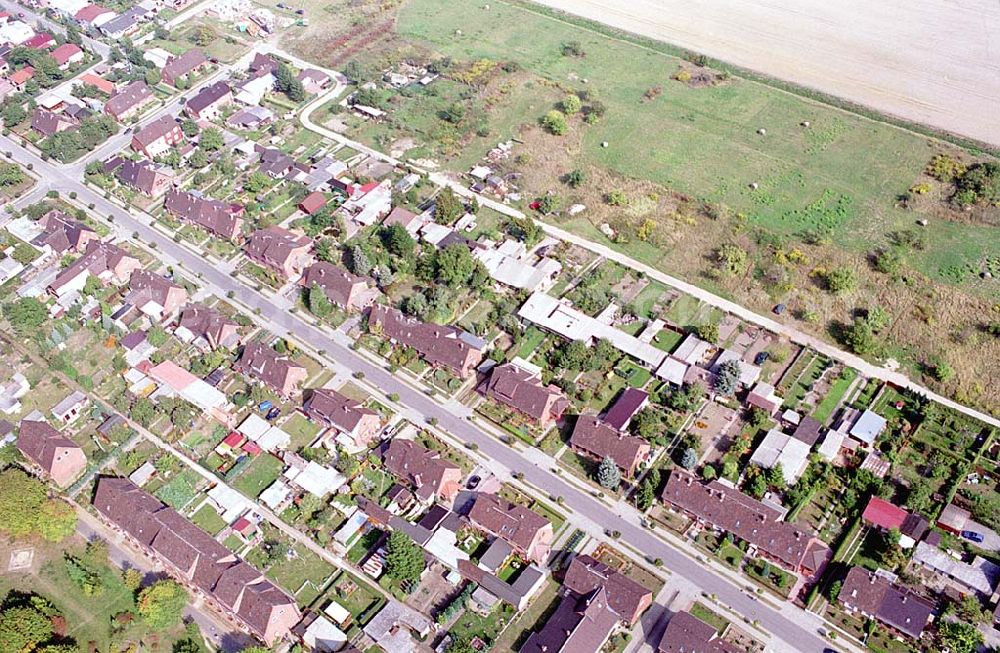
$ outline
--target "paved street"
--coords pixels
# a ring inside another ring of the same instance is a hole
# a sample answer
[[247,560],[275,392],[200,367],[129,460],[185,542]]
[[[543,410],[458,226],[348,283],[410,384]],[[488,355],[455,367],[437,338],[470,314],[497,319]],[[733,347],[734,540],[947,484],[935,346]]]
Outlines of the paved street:
[[263,296],[232,277],[211,262],[187,249],[152,227],[150,216],[130,213],[68,175],[66,171],[40,159],[5,136],[0,136],[0,148],[12,152],[14,160],[24,165],[31,163],[35,171],[48,185],[64,194],[75,191],[82,204],[93,203],[98,216],[112,216],[120,231],[126,234],[136,232],[142,241],[155,243],[165,262],[178,262],[199,277],[199,281],[220,297],[232,291],[234,299],[260,314],[271,331],[280,336],[291,336],[354,372],[363,372],[366,383],[387,394],[396,393],[411,414],[437,418],[439,428],[467,443],[475,443],[484,457],[492,461],[492,468],[501,475],[516,471],[523,472],[525,481],[541,489],[543,494],[563,497],[565,507],[572,511],[573,522],[591,530],[612,529],[620,531],[622,540],[649,556],[662,558],[665,567],[702,591],[712,594],[750,620],[757,620],[780,641],[772,642],[771,650],[792,651],[823,651],[825,641],[817,634],[823,623],[816,615],[794,608],[778,611],[745,594],[739,584],[701,565],[642,526],[637,511],[613,509],[550,471],[548,467],[530,459],[546,458],[539,450],[531,449],[520,452],[503,444],[485,431],[349,348],[346,337],[335,337],[320,329],[306,324],[287,311],[280,300]]

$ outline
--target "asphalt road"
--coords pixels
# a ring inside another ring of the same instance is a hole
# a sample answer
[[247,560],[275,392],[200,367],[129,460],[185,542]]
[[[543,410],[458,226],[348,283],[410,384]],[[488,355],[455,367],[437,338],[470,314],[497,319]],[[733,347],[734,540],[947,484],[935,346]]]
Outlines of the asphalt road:
[[134,216],[67,174],[65,170],[43,161],[5,136],[0,136],[0,147],[11,152],[14,160],[23,165],[31,163],[44,184],[65,194],[75,190],[82,204],[94,203],[97,215],[114,217],[114,223],[126,233],[136,232],[142,241],[156,244],[156,250],[198,275],[200,281],[221,297],[232,291],[236,300],[253,310],[259,310],[275,334],[292,336],[354,372],[363,372],[365,381],[389,394],[398,393],[400,403],[423,416],[436,418],[439,427],[467,443],[475,443],[485,457],[504,469],[522,472],[526,481],[551,496],[562,496],[566,507],[578,515],[605,528],[620,531],[622,540],[651,557],[661,557],[665,568],[707,593],[712,594],[750,620],[756,620],[779,641],[772,649],[808,652],[824,650],[825,642],[816,632],[823,624],[818,617],[804,611],[780,612],[751,597],[730,580],[697,563],[640,525],[634,510],[618,512],[544,468],[527,460],[524,456],[370,361],[318,328],[309,325],[274,304],[272,300],[258,293],[152,227],[148,216]]

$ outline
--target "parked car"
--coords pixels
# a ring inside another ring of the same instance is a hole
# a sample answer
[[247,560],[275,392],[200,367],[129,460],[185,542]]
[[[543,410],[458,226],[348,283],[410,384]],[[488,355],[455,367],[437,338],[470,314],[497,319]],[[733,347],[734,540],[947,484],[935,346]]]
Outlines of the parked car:
[[265,417],[266,420],[271,421],[277,418],[281,413],[280,407],[272,407],[267,413]]
[[773,311],[776,315],[780,315],[784,313],[786,309],[786,305],[783,303],[781,303],[776,305],[773,309]]
[[477,487],[481,481],[481,477],[477,475],[472,475],[469,479],[467,483],[467,488],[471,490]]
[[754,364],[758,366],[763,365],[767,361],[769,357],[769,353],[765,351],[760,351],[756,356],[754,360]]
[[265,412],[271,409],[273,405],[270,400],[265,400],[259,404],[258,408],[261,412]]
[[961,536],[964,538],[977,543],[981,543],[984,541],[984,537],[981,533],[973,531],[961,531]]

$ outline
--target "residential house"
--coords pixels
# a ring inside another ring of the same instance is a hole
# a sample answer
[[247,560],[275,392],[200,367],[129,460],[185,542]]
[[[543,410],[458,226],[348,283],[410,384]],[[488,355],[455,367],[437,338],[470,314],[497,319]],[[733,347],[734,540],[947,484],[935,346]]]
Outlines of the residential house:
[[194,405],[227,427],[232,427],[234,418],[230,411],[229,401],[225,394],[205,381],[196,377],[187,370],[168,360],[148,369],[149,378],[154,380],[160,386],[157,392],[171,396],[177,396]]
[[239,327],[234,321],[216,309],[199,304],[192,303],[185,306],[181,311],[175,331],[175,335],[185,342],[193,342],[211,350],[221,347],[231,348],[237,346],[240,340]]
[[314,191],[305,197],[298,205],[299,210],[308,215],[312,215],[316,213],[326,205],[327,201],[325,196],[322,192]]
[[650,445],[646,440],[620,432],[596,416],[590,415],[579,415],[569,442],[570,447],[575,451],[594,460],[601,461],[605,458],[611,458],[626,477],[633,477],[640,465],[647,460],[650,452]]
[[747,395],[746,402],[749,406],[757,408],[763,411],[770,416],[774,416],[780,408],[783,402],[782,398],[776,394],[774,386],[770,384],[762,382],[757,382]]
[[52,34],[45,32],[37,32],[30,38],[22,43],[21,46],[31,49],[38,50],[47,50],[54,46],[56,42]]
[[816,580],[832,556],[829,547],[814,535],[793,524],[782,521],[782,514],[778,510],[752,498],[736,489],[717,481],[702,484],[693,474],[676,468],[670,473],[661,498],[666,505],[718,530],[726,532],[746,542],[756,554],[776,563],[784,568],[801,575],[808,581]]
[[259,105],[266,95],[275,89],[276,77],[270,73],[266,73],[252,78],[238,85],[238,90],[234,97],[235,101],[247,106],[254,106]]
[[144,194],[149,197],[158,197],[174,187],[176,178],[171,168],[167,166],[163,166],[147,161],[134,161],[126,159],[117,159],[120,164],[115,169],[115,176],[119,182]]
[[233,102],[232,88],[225,82],[218,81],[201,89],[197,94],[186,102],[184,111],[192,118],[197,120],[210,121],[214,120],[220,116],[224,108]]
[[470,522],[478,528],[507,542],[515,552],[526,560],[544,566],[550,553],[553,536],[552,525],[548,520],[527,508],[490,494],[477,493],[468,515]]
[[562,265],[557,260],[543,256],[539,258],[529,254],[523,241],[506,240],[496,247],[489,243],[487,248],[477,248],[472,255],[483,264],[493,279],[507,286],[531,292],[548,290],[554,283],[562,269]]
[[384,226],[391,226],[398,225],[403,227],[409,234],[415,238],[418,236],[420,229],[425,223],[425,218],[409,210],[402,206],[395,206],[390,212],[383,221]]
[[604,415],[603,421],[613,428],[619,431],[625,431],[634,416],[648,405],[649,395],[645,391],[629,387],[624,389],[610,409]]
[[186,289],[161,275],[144,270],[138,270],[133,273],[129,282],[129,290],[124,301],[138,308],[155,322],[167,322],[176,317],[181,307],[187,302],[188,294]]
[[191,75],[201,71],[210,64],[208,57],[199,48],[193,48],[178,56],[171,56],[161,71],[162,81],[176,88],[178,80],[188,81]]
[[0,43],[7,43],[14,47],[22,45],[28,41],[34,36],[34,32],[33,28],[24,22],[19,20],[13,20],[0,25]]
[[172,147],[184,142],[185,138],[179,122],[172,116],[168,114],[160,117],[146,125],[134,133],[131,143],[131,147],[134,151],[139,152],[152,159],[162,156],[168,153]]
[[167,213],[180,220],[192,223],[204,229],[214,236],[231,241],[242,233],[244,222],[244,206],[237,204],[230,204],[198,195],[194,193],[172,189],[167,192],[164,207]]
[[310,253],[312,242],[308,237],[298,235],[280,226],[271,226],[254,232],[249,237],[244,247],[245,254],[252,261],[283,276],[287,281],[300,275],[313,259]]
[[378,413],[366,407],[364,403],[350,398],[334,390],[320,388],[308,392],[302,408],[304,414],[312,420],[327,427],[333,427],[350,437],[355,447],[367,447],[378,437],[381,421]]
[[795,438],[803,442],[811,448],[822,438],[823,426],[819,421],[810,416],[804,416],[796,427],[792,435]]
[[267,580],[262,574],[174,510],[125,478],[103,477],[98,480],[93,503],[98,513],[137,545],[167,567],[173,575],[195,590],[196,595],[221,609],[270,646],[286,636],[300,618],[295,599]]
[[13,86],[17,92],[24,92],[26,87],[27,82],[31,81],[34,76],[34,69],[31,65],[23,67],[9,75],[7,79]]
[[137,80],[122,88],[105,103],[104,108],[105,113],[111,116],[120,122],[124,122],[141,111],[147,105],[155,101],[156,97],[144,80]]
[[739,653],[745,649],[720,638],[716,627],[705,622],[686,611],[674,612],[668,623],[657,648],[658,653]]
[[895,586],[888,579],[876,572],[871,572],[861,567],[851,567],[844,581],[837,599],[849,613],[860,614],[863,618],[876,620],[896,633],[918,639],[933,617],[934,604],[907,589]]
[[575,556],[566,571],[563,583],[565,588],[580,595],[585,595],[594,590],[602,587],[606,590],[608,604],[619,615],[623,625],[630,626],[637,624],[640,617],[652,604],[653,596],[650,590],[622,573],[589,555],[584,554]]
[[406,316],[396,309],[380,305],[376,305],[371,308],[369,316],[369,328],[394,342],[414,349],[431,365],[445,368],[464,379],[469,377],[482,360],[487,344],[480,339],[454,327],[426,323]]
[[78,45],[70,43],[64,43],[53,50],[50,54],[56,62],[61,70],[67,70],[72,66],[83,62],[85,56],[83,51]]
[[584,595],[573,592],[566,593],[554,612],[549,616],[541,630],[531,633],[518,652],[522,653],[600,653],[614,630],[620,622],[620,617],[607,602],[607,590],[601,587]]
[[74,18],[84,30],[91,28],[98,28],[118,16],[114,11],[94,4],[87,4],[74,14]]
[[[519,612],[525,609],[531,600],[544,585],[548,574],[536,565],[530,564],[522,568],[521,572],[510,582],[500,579],[494,571],[487,570],[468,560],[459,560],[457,566],[458,573],[465,579],[478,585],[478,590],[473,593],[472,600],[478,603],[479,599],[478,593],[485,592],[511,605]],[[494,543],[503,541],[498,539]]]
[[147,11],[138,5],[129,9],[123,13],[101,25],[99,29],[102,34],[112,39],[118,39],[135,33],[146,19]]
[[77,78],[77,81],[83,84],[92,86],[100,91],[109,97],[115,93],[116,87],[114,83],[107,80],[106,79],[91,72],[86,72]]
[[60,255],[68,252],[83,253],[91,243],[99,241],[99,235],[94,230],[77,220],[57,209],[53,209],[46,213],[36,222],[36,226],[42,229],[41,233],[32,240],[33,245]]
[[227,125],[233,128],[252,130],[270,124],[274,119],[274,114],[271,110],[264,107],[256,106],[251,106],[235,112],[227,119]]
[[963,594],[974,593],[979,599],[990,599],[1000,584],[1000,566],[989,560],[978,555],[970,557],[965,555],[958,558],[928,541],[922,541],[916,544],[912,559],[929,571],[946,579],[949,584]]
[[110,283],[121,285],[127,282],[135,270],[141,269],[141,262],[116,245],[99,241],[93,241],[88,244],[84,254],[70,265],[59,272],[49,286],[49,290],[58,297],[73,291],[82,291],[89,277],[95,277],[104,284]]
[[[392,191],[390,179],[379,182],[371,182],[364,184],[349,184],[346,188],[347,199],[340,207],[341,212],[356,223],[363,226],[369,226],[378,222],[388,215],[392,208]],[[332,187],[338,189],[337,184],[331,182]]]
[[329,75],[317,69],[308,68],[303,70],[298,74],[297,78],[302,84],[307,93],[316,94],[329,87],[332,81]]
[[391,440],[383,453],[383,462],[385,469],[414,490],[415,496],[424,503],[431,502],[436,496],[447,502],[453,501],[461,487],[460,483],[463,473],[459,466],[443,458],[440,453],[427,448],[415,442],[396,438]]
[[283,178],[291,172],[295,165],[295,160],[281,150],[276,148],[268,148],[257,145],[254,150],[260,155],[259,169],[273,179]]
[[82,448],[44,421],[21,420],[16,447],[25,457],[40,468],[60,487],[66,488],[83,473],[87,465],[87,460]]
[[370,279],[356,275],[342,268],[321,260],[314,263],[305,270],[300,282],[304,289],[309,290],[315,285],[320,287],[331,302],[341,308],[348,311],[362,310],[373,302],[377,293],[370,288]]
[[516,411],[543,429],[547,429],[552,423],[560,419],[570,404],[568,399],[558,387],[553,385],[543,386],[540,373],[530,371],[512,363],[507,363],[493,367],[489,375],[477,388],[479,393]]
[[857,418],[847,433],[852,437],[867,445],[872,445],[877,437],[884,431],[887,425],[887,420],[869,409],[865,409]]
[[32,129],[44,137],[48,137],[61,132],[79,128],[79,121],[64,113],[56,113],[39,107],[35,109],[32,115],[31,125]]
[[794,484],[805,471],[809,463],[810,447],[803,442],[776,429],[771,429],[754,451],[749,463],[765,469],[772,469],[780,465],[785,482],[789,485]]
[[259,342],[247,343],[244,348],[241,356],[234,366],[237,371],[259,381],[272,390],[283,397],[289,397],[298,391],[299,386],[305,381],[308,375],[306,368],[296,363],[289,357],[278,353],[267,345]]
[[868,526],[885,531],[896,529],[900,534],[899,546],[905,549],[913,548],[923,537],[929,529],[929,523],[924,517],[916,513],[911,513],[877,496],[872,496],[869,501],[862,515],[863,522]]

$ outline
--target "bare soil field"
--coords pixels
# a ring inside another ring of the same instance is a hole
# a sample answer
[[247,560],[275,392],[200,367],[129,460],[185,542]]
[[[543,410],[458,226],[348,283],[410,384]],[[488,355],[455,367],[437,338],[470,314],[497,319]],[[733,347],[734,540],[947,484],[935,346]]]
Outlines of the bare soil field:
[[825,0],[710,0],[699,2],[673,0],[536,0],[538,3],[646,37],[668,42],[745,68],[827,93],[896,117],[920,123],[994,145],[1000,145],[1000,122],[997,117],[1000,95],[1000,6],[995,0],[940,1],[936,0],[842,0],[836,3]]

